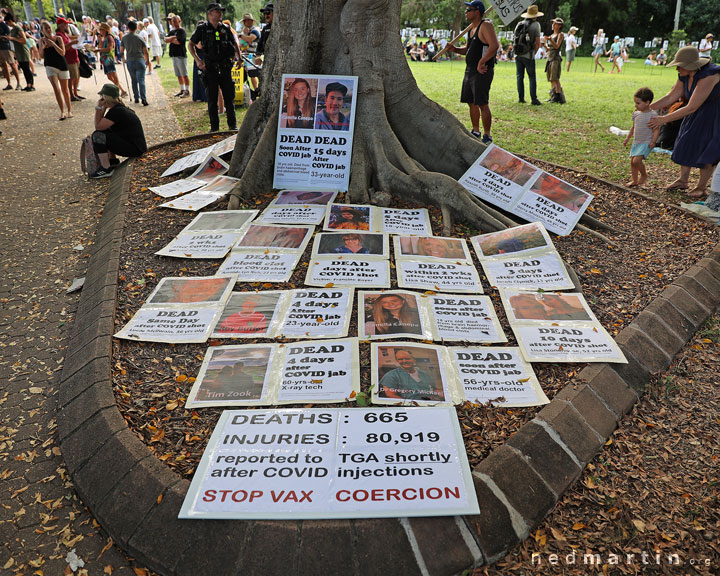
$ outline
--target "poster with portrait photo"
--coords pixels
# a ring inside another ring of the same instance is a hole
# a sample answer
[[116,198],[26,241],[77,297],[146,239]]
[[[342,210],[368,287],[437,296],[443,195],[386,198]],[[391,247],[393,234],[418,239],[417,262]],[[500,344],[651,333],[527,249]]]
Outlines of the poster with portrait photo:
[[357,76],[332,76],[301,74],[283,74],[282,79],[281,108],[277,134],[273,188],[283,189],[334,190],[347,191],[349,182],[357,91]]
[[453,294],[425,295],[421,300],[429,304],[434,336],[433,340],[480,342],[489,343],[506,342],[507,340],[494,308],[492,301],[489,296]]
[[279,128],[284,129],[306,130],[314,128],[314,120],[317,106],[318,86],[318,77],[308,77],[283,75],[282,105],[279,123]]
[[270,205],[312,205],[325,206],[333,202],[337,196],[338,192],[329,190],[281,190]]
[[540,253],[524,258],[520,257],[512,258],[482,260],[481,264],[490,285],[495,288],[515,288],[533,291],[542,290],[550,291],[557,290],[570,290],[575,288],[564,263],[558,253]]
[[522,195],[513,208],[512,212],[530,221],[540,221],[550,231],[562,236],[569,235],[592,200],[592,195],[554,176],[543,172]]
[[231,231],[199,231],[195,232],[181,232],[165,247],[155,253],[156,255],[179,258],[206,259],[217,259],[224,258],[241,236],[241,232]]
[[518,323],[530,323],[534,324],[552,322],[556,323],[567,322],[579,322],[599,324],[596,318],[582,294],[578,293],[538,292],[526,292],[515,289],[506,289],[501,291],[502,301],[509,321],[512,325]]
[[244,234],[236,244],[234,249],[241,250],[248,249],[283,250],[303,252],[314,230],[314,226],[286,226],[252,223],[247,228]]
[[267,383],[274,345],[236,345],[234,346],[220,346],[208,348],[198,375],[189,394],[185,406],[191,408],[222,406],[262,405],[267,403]]
[[164,277],[149,296],[145,305],[149,306],[173,304],[225,304],[229,297],[236,280],[235,275],[218,275],[205,277]]
[[360,372],[358,342],[356,338],[288,343],[278,349],[283,358],[279,384],[274,404],[305,403],[332,403],[348,401],[360,391]]
[[191,178],[205,183],[206,185],[212,182],[215,178],[224,174],[229,170],[229,165],[217,156],[210,154],[206,160],[191,174]]
[[379,232],[377,231],[375,224],[373,207],[368,205],[328,204],[324,228],[326,230],[346,230],[369,231]]
[[348,335],[350,319],[352,312],[354,296],[354,287],[336,287],[330,288],[314,288],[298,289],[290,292],[290,301],[284,311],[279,333],[282,338],[342,338]]
[[375,258],[389,259],[389,239],[387,234],[351,231],[331,233],[320,233],[316,234],[313,247],[313,257],[326,256],[337,256],[345,258],[356,258],[360,259]]
[[244,230],[247,224],[258,214],[258,210],[222,210],[218,211],[206,212],[195,217],[183,230],[183,232],[228,230],[229,231],[240,231]]
[[506,209],[511,209],[523,192],[528,182],[541,170],[493,144],[491,144],[460,179],[459,183],[475,196]]
[[384,208],[375,209],[380,212],[381,231],[387,234],[419,235],[424,236],[432,236],[433,234],[427,209],[423,208],[406,209]]
[[431,236],[394,236],[395,260],[416,260],[443,261],[441,260],[472,262],[471,256],[465,240],[460,238],[455,238]]
[[424,340],[433,340],[433,334],[429,324],[426,311],[420,302],[420,294],[407,291],[391,290],[380,292],[373,292],[359,291],[358,296],[358,336],[363,339],[410,338]]
[[213,332],[212,337],[217,338],[265,338],[274,337],[279,320],[277,319],[280,301],[285,292],[279,291],[266,291],[262,292],[233,292],[225,306],[222,314]]
[[483,404],[490,402],[495,406],[512,407],[537,406],[549,403],[548,397],[544,393],[530,364],[523,359],[519,347],[493,347],[471,348],[452,347],[449,351],[466,400],[472,403]]
[[233,249],[217,270],[219,274],[236,274],[238,282],[286,282],[290,279],[301,256],[301,252],[283,253],[273,253],[255,250],[239,250]]
[[405,342],[395,343],[375,343],[371,344],[372,396],[372,404],[395,405],[427,405],[453,403],[455,394],[451,392],[453,376],[452,370],[448,370],[447,352],[444,347],[422,344],[413,344]]
[[263,212],[256,222],[263,223],[287,225],[297,224],[314,225],[321,224],[325,218],[326,212],[325,206],[317,205],[278,205],[270,204]]
[[170,343],[174,344],[187,343],[199,343],[206,342],[220,316],[222,307],[220,305],[210,306],[203,304],[183,304],[164,307],[142,306],[114,337],[137,341]]
[[555,248],[549,235],[542,224],[537,221],[529,224],[518,226],[495,232],[472,237],[471,241],[479,259],[483,260],[491,258],[524,257],[532,253],[543,251],[550,251],[555,252]]
[[481,294],[483,291],[477,271],[473,264],[461,262],[422,262],[406,260],[398,260],[396,264],[396,269],[398,286],[403,287],[442,292],[453,292]]

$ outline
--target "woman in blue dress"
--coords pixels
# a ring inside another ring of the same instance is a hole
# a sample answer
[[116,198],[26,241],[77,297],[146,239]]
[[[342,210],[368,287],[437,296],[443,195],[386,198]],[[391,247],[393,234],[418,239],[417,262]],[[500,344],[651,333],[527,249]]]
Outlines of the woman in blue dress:
[[671,159],[681,167],[680,176],[676,181],[667,186],[665,190],[687,190],[691,167],[700,168],[700,176],[697,186],[687,194],[692,199],[704,199],[707,195],[707,186],[714,169],[720,160],[720,66],[713,64],[709,58],[700,58],[697,47],[687,46],[679,49],[674,58],[667,66],[677,66],[678,81],[666,96],[651,104],[650,109],[655,110],[666,108],[683,96],[688,104],[669,114],[652,119],[649,123],[652,129],[683,118]]

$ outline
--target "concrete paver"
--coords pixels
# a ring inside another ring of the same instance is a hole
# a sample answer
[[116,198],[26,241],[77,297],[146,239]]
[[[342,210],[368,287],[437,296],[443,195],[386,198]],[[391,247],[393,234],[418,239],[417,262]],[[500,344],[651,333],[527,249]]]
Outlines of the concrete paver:
[[[80,172],[79,156],[80,140],[92,131],[96,93],[106,80],[102,72],[96,72],[97,85],[93,78],[81,80],[81,94],[88,98],[74,107],[75,118],[60,122],[58,109],[42,64],[37,66],[36,93],[2,92],[8,120],[0,122],[0,176],[4,185],[0,200],[2,256],[0,260],[0,518],[0,574],[32,574],[39,570],[46,575],[63,575],[67,566],[66,555],[74,549],[88,574],[132,575],[137,564],[116,548],[78,498],[68,476],[56,439],[55,406],[58,381],[80,293],[65,295],[73,278],[85,276],[88,252],[105,199],[108,181],[89,181]],[[150,107],[131,105],[142,119],[149,146],[181,135],[156,74],[146,77]],[[83,244],[84,250],[73,250]]]

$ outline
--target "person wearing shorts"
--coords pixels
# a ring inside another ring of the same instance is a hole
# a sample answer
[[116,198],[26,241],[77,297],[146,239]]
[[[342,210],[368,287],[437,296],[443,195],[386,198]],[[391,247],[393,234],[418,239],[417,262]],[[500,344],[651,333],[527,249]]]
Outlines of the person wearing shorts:
[[178,80],[180,87],[180,91],[174,96],[182,98],[190,96],[189,88],[190,86],[187,68],[187,51],[186,46],[187,36],[186,32],[182,26],[181,18],[177,15],[173,14],[170,20],[172,28],[165,37],[165,41],[169,46],[169,54],[173,63],[174,73]]
[[0,12],[0,64],[2,67],[4,76],[7,82],[7,86],[2,90],[12,90],[11,79],[11,73],[16,77],[16,89],[20,91],[20,79],[18,67],[9,37],[10,33],[10,28],[4,20],[5,15],[7,11],[3,8]]
[[[492,117],[489,105],[489,93],[494,75],[495,57],[500,46],[492,21],[483,18],[485,7],[481,0],[475,0],[471,2],[465,2],[466,8],[465,14],[466,18],[473,26],[468,34],[468,45],[460,49],[452,45],[452,52],[466,56],[466,69],[461,92],[461,103],[468,103],[472,129],[471,135],[481,139],[484,144],[492,143],[490,133],[492,122]],[[479,127],[481,119],[483,127],[482,134]]]
[[572,62],[574,61],[577,47],[577,39],[575,35],[579,29],[573,25],[569,30],[568,34],[565,38],[566,67],[566,72],[569,72]]
[[63,40],[65,47],[65,59],[67,63],[70,76],[70,93],[72,101],[80,101],[85,99],[78,94],[79,81],[80,77],[79,72],[79,56],[77,51],[73,46],[78,40],[80,36],[71,35],[69,28],[69,21],[59,16],[56,21],[56,34]]
[[65,46],[62,38],[53,34],[49,21],[43,21],[41,25],[42,36],[39,44],[45,67],[46,74],[51,84],[60,112],[60,121],[73,117],[69,84],[70,76],[65,58]]

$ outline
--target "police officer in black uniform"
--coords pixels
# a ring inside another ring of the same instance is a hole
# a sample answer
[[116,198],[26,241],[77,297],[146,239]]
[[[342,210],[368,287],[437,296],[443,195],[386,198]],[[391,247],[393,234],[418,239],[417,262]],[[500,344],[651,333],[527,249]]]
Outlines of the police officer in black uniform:
[[[188,44],[188,48],[202,74],[203,80],[206,88],[211,131],[219,131],[218,98],[218,90],[222,91],[226,110],[228,127],[232,130],[237,129],[234,101],[235,97],[235,86],[231,73],[234,60],[237,67],[241,66],[240,51],[230,28],[221,22],[224,7],[217,3],[212,3],[207,6],[207,22],[199,25],[192,35]],[[197,51],[201,47],[204,58],[200,58]]]

